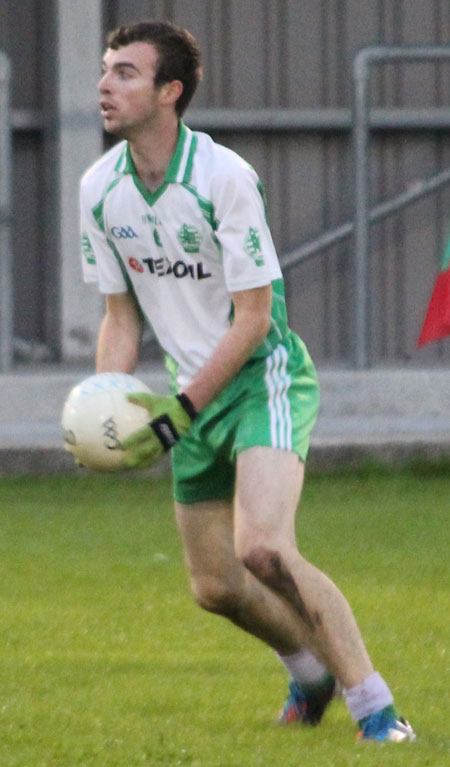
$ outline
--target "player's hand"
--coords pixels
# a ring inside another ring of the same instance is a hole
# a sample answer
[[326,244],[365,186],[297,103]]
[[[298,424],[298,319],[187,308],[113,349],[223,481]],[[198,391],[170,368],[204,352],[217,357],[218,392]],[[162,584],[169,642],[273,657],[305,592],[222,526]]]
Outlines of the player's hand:
[[186,433],[197,413],[193,405],[186,395],[166,396],[144,393],[128,394],[128,401],[147,409],[150,415],[151,419],[148,425],[128,436],[122,443],[122,447],[125,452],[123,466],[127,468],[143,468],[149,466],[156,461],[176,444],[182,435]]

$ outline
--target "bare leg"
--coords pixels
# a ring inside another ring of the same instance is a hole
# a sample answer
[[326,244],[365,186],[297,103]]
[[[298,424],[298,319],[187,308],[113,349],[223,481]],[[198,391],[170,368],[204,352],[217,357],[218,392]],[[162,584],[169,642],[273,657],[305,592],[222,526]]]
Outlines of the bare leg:
[[294,454],[268,448],[251,448],[238,457],[237,488],[234,511],[231,502],[219,501],[186,505],[176,504],[176,516],[182,538],[194,596],[203,608],[225,616],[242,628],[264,641],[282,655],[294,654],[303,647],[309,648],[339,680],[346,689],[359,684],[372,673],[373,669],[348,603],[333,583],[299,554],[296,543],[294,523],[303,480],[303,465]]
[[222,615],[253,635],[264,641],[282,654],[294,653],[304,643],[306,632],[295,610],[277,594],[259,581],[237,558],[234,551],[233,530],[233,507],[231,502],[214,501],[187,505],[176,504],[176,516],[184,547],[186,564],[189,572],[192,592],[199,605],[205,609]]
[[346,600],[330,579],[303,558],[298,552],[295,534],[295,515],[302,487],[304,467],[294,454],[267,448],[253,448],[242,453],[238,460],[238,474],[235,510],[235,552],[252,573],[296,612],[306,634],[303,643],[319,657],[347,689],[359,684],[374,671],[351,610]]

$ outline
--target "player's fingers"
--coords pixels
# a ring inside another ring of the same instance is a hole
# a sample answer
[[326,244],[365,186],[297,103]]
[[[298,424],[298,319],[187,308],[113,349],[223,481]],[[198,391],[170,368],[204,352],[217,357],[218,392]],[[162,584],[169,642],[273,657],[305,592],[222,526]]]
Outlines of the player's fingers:
[[153,406],[154,396],[150,394],[144,393],[133,393],[127,395],[128,401],[141,407],[146,408],[150,412]]
[[133,448],[126,451],[123,461],[123,466],[126,468],[135,468],[149,466],[161,456],[164,452],[162,446],[156,438],[150,439]]

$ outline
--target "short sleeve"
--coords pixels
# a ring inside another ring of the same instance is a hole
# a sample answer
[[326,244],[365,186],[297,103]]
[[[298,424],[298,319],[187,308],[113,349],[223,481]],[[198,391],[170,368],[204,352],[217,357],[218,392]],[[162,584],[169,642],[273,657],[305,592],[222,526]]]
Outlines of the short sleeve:
[[265,205],[261,186],[256,174],[250,166],[235,164],[233,172],[227,171],[226,175],[221,174],[213,180],[212,194],[217,222],[216,236],[221,247],[225,278],[228,290],[232,292],[266,285],[281,277],[281,271],[266,217]]
[[85,282],[97,282],[102,293],[109,294],[125,292],[127,288],[122,272],[104,232],[101,225],[101,203],[93,207],[88,190],[82,181],[80,191],[80,218],[81,240],[81,252],[83,277]]

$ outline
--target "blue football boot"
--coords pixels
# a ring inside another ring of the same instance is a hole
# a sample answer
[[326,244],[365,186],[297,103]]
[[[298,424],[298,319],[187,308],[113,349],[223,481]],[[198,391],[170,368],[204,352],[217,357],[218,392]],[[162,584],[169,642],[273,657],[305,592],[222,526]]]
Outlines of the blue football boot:
[[415,734],[410,724],[403,718],[398,718],[389,711],[382,710],[371,715],[364,719],[360,723],[361,729],[357,737],[360,740],[364,740],[382,742],[411,742],[415,740]]
[[326,708],[334,696],[336,688],[336,681],[330,674],[322,683],[314,685],[302,686],[293,679],[289,686],[289,695],[279,718],[279,722],[285,724],[289,724],[297,722],[312,726],[318,725],[322,718]]

